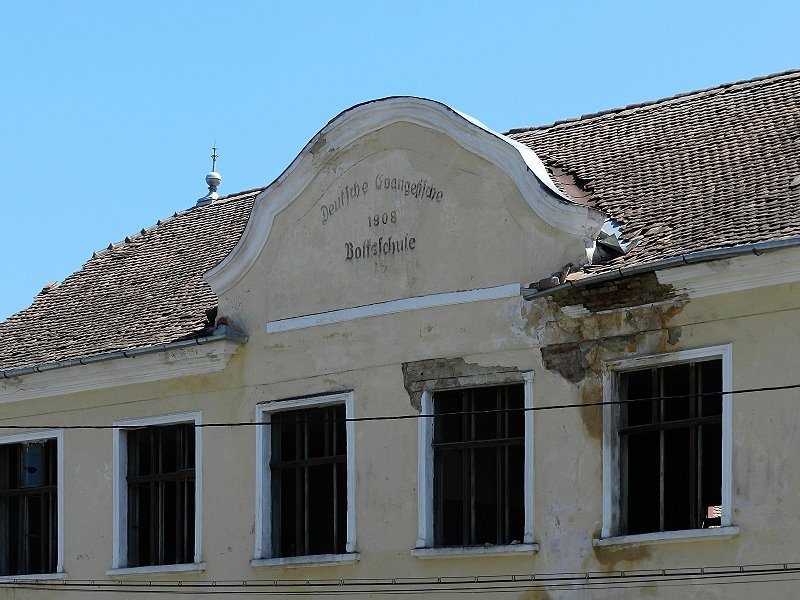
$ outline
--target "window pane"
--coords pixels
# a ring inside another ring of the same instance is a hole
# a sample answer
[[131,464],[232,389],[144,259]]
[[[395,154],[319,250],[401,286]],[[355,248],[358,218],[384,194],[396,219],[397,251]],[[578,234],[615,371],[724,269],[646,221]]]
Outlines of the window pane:
[[146,427],[126,432],[128,455],[128,567],[191,562],[194,558],[195,484],[195,427],[193,423]]
[[502,530],[498,526],[498,520],[502,515],[502,504],[505,495],[498,480],[498,467],[502,468],[502,458],[498,459],[498,448],[477,448],[472,451],[474,458],[474,479],[470,484],[471,494],[474,498],[473,517],[475,521],[475,537],[470,539],[469,544],[491,544],[502,543]]
[[697,525],[693,521],[693,488],[695,484],[692,480],[692,463],[695,458],[691,444],[690,431],[687,427],[664,432],[664,508],[665,514],[663,530],[678,530],[692,528]]
[[662,390],[661,394],[665,399],[663,403],[664,415],[662,420],[666,421],[687,419],[692,416],[690,410],[690,395],[693,390],[691,386],[691,367],[688,363],[664,368],[660,370]]
[[347,495],[347,476],[346,461],[347,447],[345,409],[342,405],[283,411],[271,415],[271,453],[269,467],[271,471],[272,541],[272,556],[281,557],[345,552],[346,543]]
[[627,470],[623,475],[627,493],[625,499],[627,506],[627,533],[633,534],[656,531],[660,531],[660,464],[659,437],[658,432],[627,436],[627,443],[624,452],[627,459]]
[[335,521],[334,490],[334,480],[333,465],[321,465],[309,468],[308,473],[308,523],[307,528],[309,535],[308,554],[320,554],[335,553],[334,534]]
[[55,469],[57,462],[57,448],[55,439],[0,445],[0,520],[0,575],[12,575],[50,573],[55,571],[57,559],[57,497]]
[[[656,394],[654,393],[653,370],[647,369],[645,370],[621,373],[621,384],[624,400],[640,400],[653,398]],[[630,426],[653,423],[652,402],[647,401],[625,403],[622,407],[622,412],[628,418],[621,424]]]
[[715,361],[706,361],[698,364],[698,391],[702,394],[701,403],[701,416],[722,415],[722,394],[718,393],[722,391],[722,365],[721,361]]
[[467,506],[464,499],[464,483],[463,479],[464,465],[464,450],[443,450],[439,455],[438,463],[434,476],[434,485],[436,492],[436,510],[434,518],[434,524],[437,535],[437,545],[460,545],[468,543],[468,537],[465,531],[464,520],[467,513]]
[[524,421],[524,386],[520,384],[447,391],[434,393],[433,404],[435,417],[433,442],[434,458],[434,544],[438,546],[484,544],[506,544],[524,538]]
[[[649,368],[620,374],[620,389],[623,400],[645,396],[647,385],[653,385],[650,395],[662,399],[650,402],[624,404],[621,410],[620,427],[638,427],[634,430],[620,429],[622,490],[621,499],[622,533],[632,534],[693,528],[707,526],[709,507],[714,507],[718,514],[721,503],[722,453],[722,424],[700,420],[721,415],[722,360],[717,359],[705,361]],[[651,414],[648,418],[644,406],[648,406]]]
[[461,392],[437,392],[435,396],[434,409],[435,419],[434,442],[441,442],[462,441],[468,438],[465,428],[466,417],[463,413],[469,411]]

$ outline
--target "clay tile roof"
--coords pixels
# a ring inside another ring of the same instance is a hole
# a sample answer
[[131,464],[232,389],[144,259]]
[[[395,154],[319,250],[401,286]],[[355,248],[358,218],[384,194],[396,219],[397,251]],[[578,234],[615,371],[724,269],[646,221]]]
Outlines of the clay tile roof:
[[[577,202],[600,208],[621,223],[625,238],[642,240],[627,256],[591,270],[642,264],[688,252],[800,237],[800,72],[789,72],[559,122],[551,125],[510,131],[507,135],[531,147],[551,170],[554,181]],[[30,307],[0,323],[0,371],[118,350],[172,342],[208,334],[213,326],[207,313],[218,301],[201,276],[231,251],[242,232],[259,189],[225,197],[211,205],[187,210],[95,254],[82,268],[59,285],[46,287]]]
[[172,342],[208,334],[213,327],[206,312],[217,306],[217,299],[202,277],[203,273],[218,263],[237,244],[259,189],[225,197],[210,205],[181,212],[95,254],[82,268],[58,285],[48,285],[35,299],[32,305],[0,323],[0,371],[119,350]]
[[722,86],[534,128],[512,130],[506,134],[532,148],[552,171],[557,184],[574,197],[576,187],[584,192],[578,201],[596,206],[620,222],[625,238],[642,238],[641,243],[615,265],[635,265],[700,250],[707,250],[800,236],[800,181],[791,185],[800,172],[800,70]]

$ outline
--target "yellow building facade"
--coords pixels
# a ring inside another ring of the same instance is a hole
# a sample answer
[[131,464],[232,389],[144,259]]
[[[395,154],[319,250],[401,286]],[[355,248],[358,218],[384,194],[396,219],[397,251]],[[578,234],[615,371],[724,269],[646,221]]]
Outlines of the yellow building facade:
[[[236,228],[223,211],[246,215],[228,252],[201,274],[218,304],[187,303],[186,311],[210,308],[208,328],[193,335],[169,332],[152,343],[33,361],[5,357],[0,385],[0,569],[0,597],[21,599],[93,593],[112,598],[179,593],[339,597],[450,597],[455,592],[494,598],[713,598],[792,597],[799,560],[795,547],[798,424],[795,416],[800,318],[800,245],[794,232],[694,248],[669,227],[631,232],[635,218],[581,198],[564,168],[514,135],[498,135],[440,103],[414,98],[392,98],[359,105],[330,121],[271,186],[190,209],[161,227]],[[648,231],[675,240],[675,248],[648,252]],[[6,321],[8,339],[25,348],[15,328],[24,315]],[[158,231],[142,236],[141,244],[158,244]]]

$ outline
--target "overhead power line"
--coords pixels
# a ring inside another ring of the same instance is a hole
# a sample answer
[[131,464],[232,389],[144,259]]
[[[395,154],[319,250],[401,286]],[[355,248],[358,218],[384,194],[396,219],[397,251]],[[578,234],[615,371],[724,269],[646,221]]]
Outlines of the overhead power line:
[[[788,384],[790,385],[750,388],[729,391],[707,392],[688,395],[658,396],[635,399],[626,399],[578,403],[570,403],[529,407],[507,408],[470,411],[456,411],[436,414],[430,413],[352,417],[343,420],[350,422],[399,421],[462,415],[478,415],[483,414],[527,412],[543,412],[555,410],[577,409],[615,405],[623,405],[662,400],[684,399],[690,397],[715,397],[791,390],[800,388],[800,384]],[[0,429],[53,429],[76,430],[133,429],[150,427],[146,426],[138,427],[121,424],[111,424],[91,425],[87,424],[73,425],[36,424],[21,425],[3,424],[0,419]],[[222,422],[194,423],[195,428],[252,427],[270,426],[271,422],[242,421],[240,422]],[[282,426],[299,423],[321,422],[326,419],[307,419],[281,422]],[[280,401],[263,404],[270,407],[279,406]],[[342,393],[342,389],[334,393]],[[286,410],[294,410],[291,406]]]
[[83,592],[191,595],[206,594],[223,595],[240,594],[257,595],[311,595],[324,594],[328,596],[363,594],[377,594],[396,595],[446,593],[512,593],[530,590],[596,590],[691,586],[731,585],[794,582],[800,580],[800,563],[772,564],[601,572],[573,572],[506,575],[374,578],[341,579],[251,580],[198,582],[194,581],[123,581],[48,580],[38,581],[20,580],[0,583],[0,587],[61,592],[68,591]]

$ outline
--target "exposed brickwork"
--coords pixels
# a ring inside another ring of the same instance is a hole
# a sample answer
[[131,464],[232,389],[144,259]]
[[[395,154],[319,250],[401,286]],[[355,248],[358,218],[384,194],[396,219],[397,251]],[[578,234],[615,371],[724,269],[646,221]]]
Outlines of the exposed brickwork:
[[553,297],[559,304],[565,306],[581,304],[591,312],[656,303],[675,298],[675,293],[672,286],[663,285],[659,283],[654,273],[648,273],[639,276],[614,280],[590,286],[570,288]]

